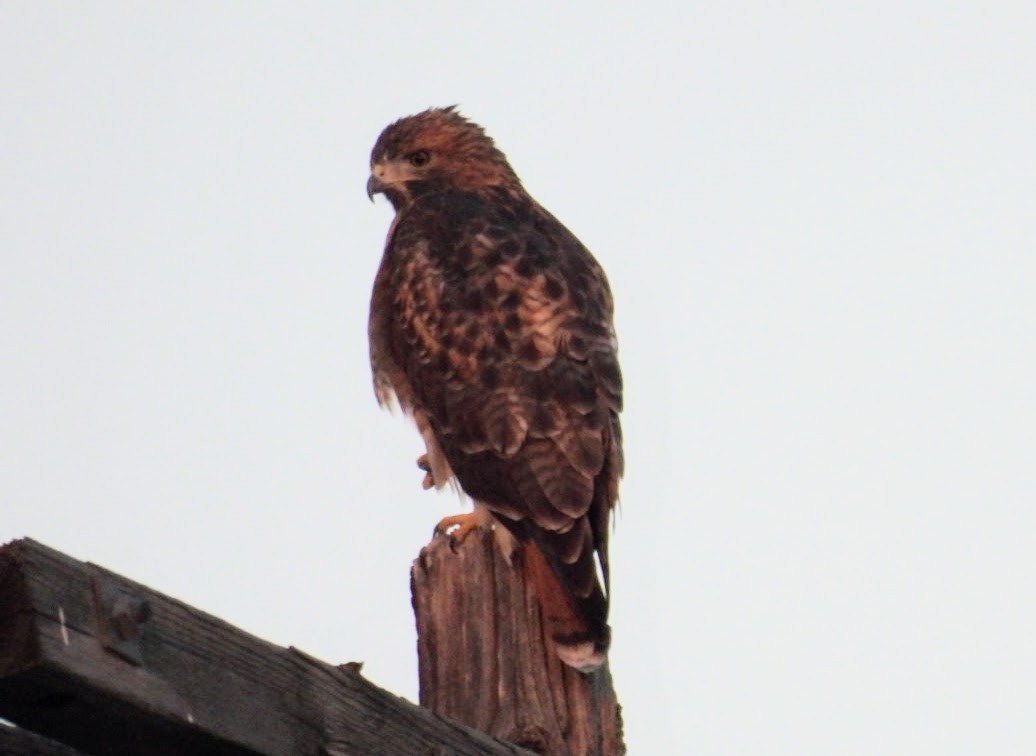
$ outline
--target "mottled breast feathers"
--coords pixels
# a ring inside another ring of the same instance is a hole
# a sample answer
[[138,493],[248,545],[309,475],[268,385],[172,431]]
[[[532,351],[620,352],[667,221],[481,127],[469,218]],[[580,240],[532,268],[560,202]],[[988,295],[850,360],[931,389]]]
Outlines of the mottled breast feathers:
[[[386,255],[386,297],[390,296],[394,322],[387,323],[390,358],[405,374],[411,395],[402,401],[419,405],[427,414],[454,469],[456,457],[489,452],[505,460],[515,457],[525,446],[530,457],[562,454],[568,465],[532,465],[532,471],[549,505],[532,514],[547,527],[565,527],[564,518],[580,517],[588,512],[594,480],[604,465],[605,429],[621,408],[621,382],[611,321],[611,298],[598,265],[559,223],[531,201],[513,209],[469,195],[446,193],[419,200],[400,217]],[[387,374],[377,380],[394,391],[396,385]]]

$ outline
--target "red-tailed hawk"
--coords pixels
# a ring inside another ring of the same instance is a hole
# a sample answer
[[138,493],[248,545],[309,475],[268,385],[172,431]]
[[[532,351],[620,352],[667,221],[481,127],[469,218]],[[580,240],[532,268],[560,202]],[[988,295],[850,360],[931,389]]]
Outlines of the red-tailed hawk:
[[608,528],[623,465],[619,419],[622,386],[612,319],[613,302],[603,270],[579,240],[527,193],[513,169],[483,129],[450,108],[434,108],[399,120],[383,130],[372,151],[367,194],[384,193],[396,210],[373,291],[369,322],[370,352],[376,395],[383,406],[394,398],[414,418],[428,449],[418,462],[427,472],[424,485],[440,487],[454,478],[475,503],[475,513],[445,518],[436,529],[460,540],[475,526],[496,520],[522,543],[521,560],[535,588],[547,625],[562,661],[585,672],[603,663],[609,642],[608,601],[594,562],[608,587]]

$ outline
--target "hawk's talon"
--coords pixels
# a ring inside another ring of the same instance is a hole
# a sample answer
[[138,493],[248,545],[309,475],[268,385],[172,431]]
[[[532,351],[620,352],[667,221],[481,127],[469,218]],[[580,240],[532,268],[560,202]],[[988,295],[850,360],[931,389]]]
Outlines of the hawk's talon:
[[435,486],[435,482],[431,472],[431,466],[427,452],[419,456],[417,460],[417,467],[425,472],[421,485],[424,490],[428,490]]
[[477,529],[482,522],[482,518],[475,512],[444,517],[435,527],[432,536],[448,536],[450,540],[450,548],[456,554],[459,547],[473,530]]

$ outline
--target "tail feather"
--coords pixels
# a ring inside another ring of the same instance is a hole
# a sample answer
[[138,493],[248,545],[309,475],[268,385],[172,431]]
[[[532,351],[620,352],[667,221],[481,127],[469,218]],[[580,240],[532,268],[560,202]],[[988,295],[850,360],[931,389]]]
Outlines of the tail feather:
[[[557,553],[551,548],[540,548],[539,541],[564,536],[541,531],[533,538],[525,541],[522,560],[527,580],[533,585],[538,597],[544,624],[555,645],[558,656],[565,664],[586,673],[600,666],[605,661],[610,639],[610,629],[607,624],[607,600],[596,578],[591,547],[588,553],[592,563],[587,565],[583,557],[571,564],[549,559],[545,554]],[[591,580],[587,586],[587,566]]]

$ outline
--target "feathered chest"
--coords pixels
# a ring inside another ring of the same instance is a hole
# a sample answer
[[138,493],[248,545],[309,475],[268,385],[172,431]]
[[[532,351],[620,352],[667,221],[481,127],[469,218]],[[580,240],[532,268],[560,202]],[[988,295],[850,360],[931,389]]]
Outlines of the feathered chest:
[[597,263],[563,226],[531,202],[515,207],[462,196],[415,204],[401,213],[389,236],[372,298],[370,327],[372,364],[379,401],[395,393],[406,410],[420,405],[436,415],[450,413],[445,405],[452,391],[465,386],[490,392],[509,382],[537,383],[543,370],[562,353],[564,357],[582,361],[597,342],[611,350],[610,297]]

